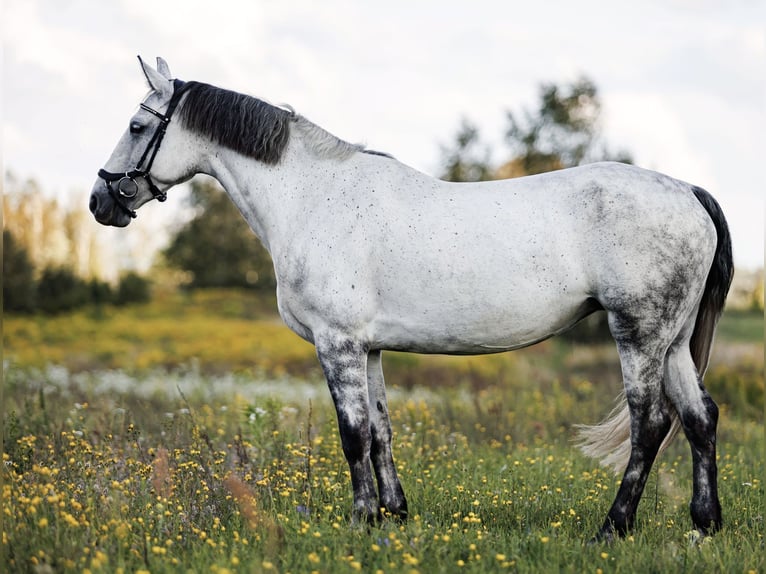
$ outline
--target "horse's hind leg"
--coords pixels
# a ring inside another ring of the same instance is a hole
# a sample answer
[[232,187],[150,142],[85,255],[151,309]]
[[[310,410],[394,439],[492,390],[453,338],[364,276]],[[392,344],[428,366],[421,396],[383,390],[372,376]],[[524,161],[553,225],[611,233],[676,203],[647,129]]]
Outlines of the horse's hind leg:
[[353,513],[354,520],[374,521],[379,511],[375,486],[370,465],[371,437],[367,381],[367,351],[362,344],[342,336],[326,336],[316,341],[317,354],[325,374],[332,397],[335,404],[342,447],[350,469],[354,500]]
[[704,534],[709,534],[719,529],[722,523],[721,510],[717,489],[716,444],[716,429],[718,417],[718,408],[701,383],[689,349],[689,341],[687,337],[671,347],[666,358],[665,391],[679,415],[683,429],[691,447],[693,466],[693,491],[690,509],[694,526]]
[[387,405],[380,351],[371,351],[368,356],[367,365],[367,370],[371,439],[371,457],[377,480],[381,506],[394,516],[403,519],[407,517],[407,502],[394,464],[391,445],[392,434]]
[[638,328],[614,313],[609,313],[610,327],[617,343],[622,369],[626,397],[631,419],[631,452],[620,487],[603,525],[596,536],[598,540],[612,540],[615,535],[623,536],[632,528],[641,496],[658,450],[671,425],[670,406],[662,390],[663,366],[665,349],[653,337],[642,336]]

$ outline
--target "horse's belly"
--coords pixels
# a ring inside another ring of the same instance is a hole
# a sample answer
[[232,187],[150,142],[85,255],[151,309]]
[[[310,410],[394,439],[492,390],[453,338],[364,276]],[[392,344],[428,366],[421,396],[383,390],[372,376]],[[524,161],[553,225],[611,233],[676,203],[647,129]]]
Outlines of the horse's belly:
[[429,353],[462,354],[478,354],[499,352],[528,346],[568,329],[583,317],[595,310],[594,303],[583,294],[575,297],[564,294],[538,294],[537,298],[532,294],[522,300],[489,301],[480,297],[464,301],[432,301],[419,307],[400,306],[397,312],[389,307],[389,312],[380,314],[370,325],[369,338],[373,345],[383,349]]

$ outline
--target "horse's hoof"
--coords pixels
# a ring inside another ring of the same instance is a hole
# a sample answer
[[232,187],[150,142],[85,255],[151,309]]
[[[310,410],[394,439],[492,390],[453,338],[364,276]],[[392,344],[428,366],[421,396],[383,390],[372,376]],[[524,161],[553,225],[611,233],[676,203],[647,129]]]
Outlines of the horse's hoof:
[[587,544],[588,546],[603,545],[608,545],[612,544],[615,540],[617,536],[614,530],[610,528],[611,529],[601,529],[594,537],[589,540]]

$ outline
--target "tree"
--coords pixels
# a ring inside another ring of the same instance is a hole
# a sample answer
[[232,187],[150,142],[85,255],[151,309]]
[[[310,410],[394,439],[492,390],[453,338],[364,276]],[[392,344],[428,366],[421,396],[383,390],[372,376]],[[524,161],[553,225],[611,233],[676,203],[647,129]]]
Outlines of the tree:
[[190,198],[192,205],[198,213],[177,232],[164,252],[168,264],[190,273],[190,278],[189,287],[247,287],[262,290],[274,289],[276,282],[270,256],[257,239],[235,206],[221,188],[210,180],[193,180]]
[[99,242],[97,230],[87,209],[87,197],[83,192],[56,197],[44,192],[34,179],[20,180],[11,171],[6,172],[2,199],[3,203],[4,227],[12,233],[16,242],[25,248],[29,259],[37,271],[47,267],[68,267],[81,277],[103,276],[105,270],[103,265],[115,261],[114,253],[110,253],[111,246],[103,241]]
[[492,179],[492,170],[489,164],[489,150],[476,151],[479,144],[479,136],[478,129],[465,118],[463,118],[455,138],[455,143],[453,147],[442,147],[442,153],[445,157],[444,162],[444,172],[442,179],[455,182],[472,182]]
[[150,282],[145,278],[134,272],[129,272],[122,276],[119,282],[114,300],[115,304],[120,305],[125,305],[133,303],[142,303],[150,300]]
[[539,100],[536,107],[515,112],[507,111],[508,127],[505,134],[505,141],[510,151],[509,158],[494,169],[488,162],[489,152],[486,148],[482,154],[477,154],[477,149],[481,149],[478,129],[467,120],[462,118],[453,146],[442,146],[443,166],[442,179],[450,181],[478,181],[523,176],[551,171],[597,161],[612,160],[630,163],[632,159],[627,152],[611,153],[602,138],[600,121],[601,101],[595,84],[589,78],[581,78],[569,85],[541,84],[539,94]]
[[70,310],[83,306],[88,300],[89,293],[86,283],[75,275],[70,269],[63,267],[47,267],[43,272],[37,286],[37,296],[38,308],[44,312],[52,314]]
[[507,111],[509,126],[506,132],[506,141],[513,152],[513,159],[517,161],[525,174],[531,175],[608,159],[630,163],[630,156],[624,152],[613,156],[600,141],[600,125],[601,101],[594,83],[586,78],[581,78],[569,86],[558,86],[550,83],[541,85],[539,107],[535,111],[525,110],[520,115]]
[[35,305],[35,291],[34,268],[26,250],[18,243],[11,232],[3,229],[3,307],[4,311],[27,312],[33,312]]

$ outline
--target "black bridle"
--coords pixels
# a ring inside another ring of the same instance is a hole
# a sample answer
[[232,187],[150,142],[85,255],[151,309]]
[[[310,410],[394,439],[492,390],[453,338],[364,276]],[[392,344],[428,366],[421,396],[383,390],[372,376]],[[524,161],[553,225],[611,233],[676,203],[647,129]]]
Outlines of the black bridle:
[[[128,215],[132,218],[137,218],[136,212],[128,207],[124,200],[129,200],[136,196],[139,188],[135,178],[142,178],[146,181],[154,199],[163,202],[167,199],[167,195],[155,185],[150,175],[150,171],[163,139],[172,116],[185,90],[186,84],[177,78],[174,82],[174,91],[165,114],[153,109],[142,103],[139,107],[157,117],[160,121],[145,150],[135,167],[131,170],[123,173],[113,173],[100,168],[97,175],[106,182],[108,192],[117,205]],[[118,182],[116,191],[112,185],[114,181]]]

